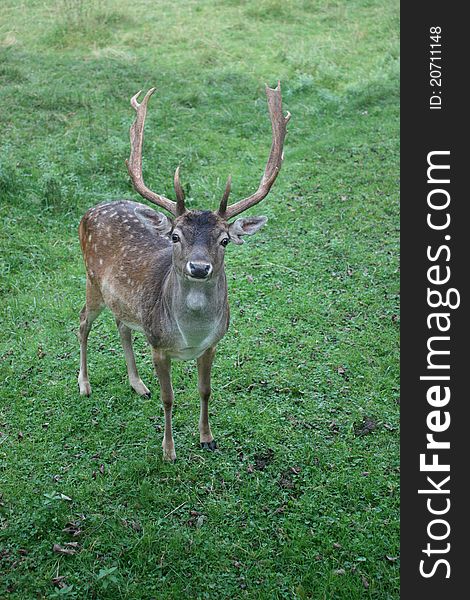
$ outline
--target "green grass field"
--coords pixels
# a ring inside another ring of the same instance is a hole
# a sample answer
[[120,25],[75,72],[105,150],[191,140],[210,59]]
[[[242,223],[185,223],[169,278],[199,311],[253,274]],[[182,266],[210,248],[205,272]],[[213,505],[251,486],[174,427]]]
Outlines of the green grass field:
[[[398,2],[382,0],[135,1],[3,0],[0,10],[0,216],[1,220],[0,455],[0,598],[154,599],[201,598],[389,599],[399,597],[399,434],[398,349],[399,315],[398,226]],[[128,386],[123,354],[112,315],[108,311],[94,325],[89,344],[90,398],[78,396],[78,315],[84,301],[85,277],[77,236],[78,223],[85,209],[105,199],[140,198],[131,188],[124,163],[129,151],[128,130],[134,116],[128,100],[139,90],[157,86],[147,118],[144,170],[149,187],[173,199],[172,176],[178,163],[189,206],[215,210],[228,174],[233,174],[233,201],[256,189],[272,141],[263,86],[281,79],[284,105],[292,114],[282,171],[269,197],[249,213],[269,216],[267,227],[241,247],[230,245],[226,259],[232,315],[230,331],[220,344],[213,372],[212,429],[221,449],[213,453],[199,449],[197,380],[194,362],[174,363],[176,464],[165,464],[161,456],[163,417],[149,351],[141,335],[136,337],[136,354],[142,378],[154,393],[150,400],[139,398]],[[56,543],[71,554],[54,552]]]

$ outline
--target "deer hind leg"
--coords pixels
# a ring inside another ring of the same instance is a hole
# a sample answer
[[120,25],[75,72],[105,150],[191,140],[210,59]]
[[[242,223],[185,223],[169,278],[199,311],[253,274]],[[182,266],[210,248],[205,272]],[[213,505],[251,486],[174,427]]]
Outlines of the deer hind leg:
[[80,327],[79,331],[80,349],[80,370],[78,378],[78,382],[81,395],[89,396],[91,393],[91,387],[88,379],[87,364],[87,344],[88,338],[93,322],[99,315],[102,311],[104,307],[103,299],[99,288],[87,278],[86,285],[86,302],[80,313]]
[[120,336],[124,352],[129,380],[131,387],[140,395],[150,398],[151,394],[148,388],[143,383],[139,376],[136,365],[132,342],[132,334],[131,329],[118,319],[116,319],[116,322]]
[[215,347],[211,347],[204,352],[197,360],[198,372],[198,386],[200,397],[200,412],[199,427],[201,447],[214,450],[218,447],[215,441],[210,428],[208,414],[208,406],[211,393],[211,369],[215,353]]
[[171,380],[171,360],[158,350],[152,347],[153,360],[160,386],[160,392],[163,405],[165,418],[164,437],[162,442],[163,454],[164,460],[173,461],[177,458],[174,447],[174,442],[172,432],[172,409],[174,397]]

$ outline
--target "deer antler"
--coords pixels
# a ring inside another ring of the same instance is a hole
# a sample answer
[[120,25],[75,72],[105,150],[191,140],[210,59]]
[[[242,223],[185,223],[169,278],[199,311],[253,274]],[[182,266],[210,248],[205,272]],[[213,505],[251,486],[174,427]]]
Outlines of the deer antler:
[[230,191],[228,186],[219,207],[218,213],[227,220],[234,216],[238,215],[265,198],[269,192],[281,168],[283,157],[283,146],[286,133],[287,124],[291,116],[289,112],[284,118],[282,110],[282,102],[280,81],[274,90],[266,86],[266,92],[268,105],[272,127],[272,144],[270,153],[265,170],[257,191],[252,195],[237,202],[227,207],[227,200],[228,196],[227,189]]
[[177,215],[182,215],[185,211],[185,197],[184,192],[180,183],[179,177],[179,173],[180,167],[178,166],[175,172],[174,179],[174,187],[177,198],[177,203],[176,207]]
[[175,190],[179,202],[175,202],[150,190],[144,183],[142,173],[142,152],[144,127],[147,109],[148,100],[155,91],[156,88],[151,88],[146,94],[140,105],[137,100],[142,91],[140,91],[131,98],[131,105],[136,111],[136,118],[130,129],[130,138],[131,150],[129,160],[125,161],[135,190],[143,197],[173,214],[177,216],[185,212],[184,197],[179,181],[179,167],[175,174]]

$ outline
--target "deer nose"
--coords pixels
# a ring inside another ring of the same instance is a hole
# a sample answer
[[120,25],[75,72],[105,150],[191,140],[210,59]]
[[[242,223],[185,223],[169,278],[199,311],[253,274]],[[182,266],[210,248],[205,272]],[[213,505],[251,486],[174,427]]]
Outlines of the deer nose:
[[190,261],[187,265],[187,269],[190,275],[195,278],[200,279],[204,279],[208,278],[211,274],[213,269],[212,265],[210,263],[202,262]]

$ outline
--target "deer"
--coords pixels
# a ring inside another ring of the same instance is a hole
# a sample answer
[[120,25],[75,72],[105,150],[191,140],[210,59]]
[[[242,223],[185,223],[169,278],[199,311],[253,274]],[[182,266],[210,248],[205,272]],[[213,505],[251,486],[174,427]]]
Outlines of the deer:
[[86,301],[80,313],[80,366],[78,380],[80,394],[88,396],[92,393],[87,370],[87,341],[93,322],[106,306],[114,314],[125,357],[129,384],[138,395],[149,398],[151,393],[139,377],[133,350],[132,331],[142,332],[150,346],[164,411],[163,459],[174,463],[176,456],[172,427],[172,414],[174,398],[171,376],[171,360],[196,360],[200,401],[199,432],[201,449],[216,450],[217,444],[210,428],[208,410],[211,393],[211,370],[217,345],[227,332],[229,325],[229,310],[227,282],[224,266],[225,249],[230,242],[236,245],[244,243],[243,237],[253,235],[265,225],[267,216],[251,216],[232,219],[263,200],[268,194],[280,171],[284,156],[283,149],[290,113],[283,114],[280,81],[275,89],[266,86],[267,101],[272,127],[272,144],[266,166],[258,188],[252,195],[228,205],[231,188],[231,175],[228,180],[217,211],[187,209],[178,166],[174,176],[176,202],[154,192],[145,185],[142,172],[142,153],[147,105],[156,88],[150,88],[140,104],[141,90],[131,98],[131,105],[136,112],[135,119],[130,128],[130,156],[126,163],[134,189],[145,199],[165,210],[171,217],[134,200],[119,200],[101,203],[89,209],[79,223],[79,238],[86,271]]

